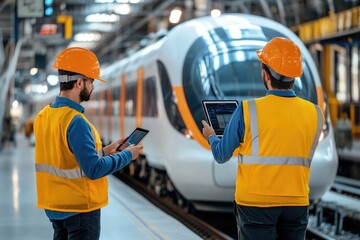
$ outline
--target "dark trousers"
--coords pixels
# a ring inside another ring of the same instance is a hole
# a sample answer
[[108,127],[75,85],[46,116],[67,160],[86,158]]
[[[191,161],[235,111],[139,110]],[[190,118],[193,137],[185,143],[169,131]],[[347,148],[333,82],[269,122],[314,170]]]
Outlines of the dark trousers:
[[81,213],[63,220],[49,220],[52,222],[54,233],[53,239],[56,240],[98,240],[100,236],[100,216],[101,214],[100,209],[94,211],[85,213]]
[[306,230],[308,222],[308,206],[297,206],[269,207],[265,208],[255,207],[250,207],[234,204],[234,213],[236,217],[238,233],[238,240],[275,240],[273,239],[281,240],[304,240],[305,238]]

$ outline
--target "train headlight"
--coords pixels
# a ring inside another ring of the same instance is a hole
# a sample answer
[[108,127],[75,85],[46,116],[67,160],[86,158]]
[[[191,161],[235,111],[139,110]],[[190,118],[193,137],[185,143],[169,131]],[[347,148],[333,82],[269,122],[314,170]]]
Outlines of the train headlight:
[[326,138],[329,132],[329,125],[328,121],[325,121],[325,124],[323,125],[323,129],[319,137],[319,142],[323,140],[325,138]]
[[330,121],[327,107],[325,105],[324,117],[325,119],[322,131],[319,137],[319,142],[326,138],[329,132],[330,125],[329,127]]

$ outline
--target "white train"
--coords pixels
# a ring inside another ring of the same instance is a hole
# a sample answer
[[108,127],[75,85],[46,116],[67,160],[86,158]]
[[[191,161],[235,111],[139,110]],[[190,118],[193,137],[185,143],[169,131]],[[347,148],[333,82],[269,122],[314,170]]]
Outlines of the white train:
[[[151,131],[143,141],[143,156],[136,166],[140,168],[132,172],[148,179],[148,184],[161,194],[172,193],[178,203],[191,202],[198,210],[210,206],[217,206],[222,203],[231,203],[234,198],[235,178],[237,170],[237,152],[226,164],[218,164],[214,160],[208,144],[201,133],[201,120],[205,118],[201,104],[202,99],[234,99],[241,100],[263,96],[266,90],[261,79],[260,63],[256,55],[256,50],[262,48],[272,37],[279,36],[289,38],[300,46],[302,52],[304,73],[301,78],[296,79],[294,89],[297,95],[319,105],[324,109],[326,120],[321,138],[311,166],[310,197],[315,202],[331,187],[337,171],[338,159],[331,125],[318,72],[310,54],[299,38],[287,28],[276,22],[262,17],[244,14],[224,14],[217,18],[205,17],[191,20],[175,27],[162,39],[122,60],[102,69],[102,77],[107,80],[107,84],[96,83],[92,99],[84,104],[85,113],[98,129],[104,141],[108,142],[129,135],[135,127],[143,127]],[[57,89],[48,94],[50,98],[41,97],[42,103],[47,99],[53,99],[59,90]]]

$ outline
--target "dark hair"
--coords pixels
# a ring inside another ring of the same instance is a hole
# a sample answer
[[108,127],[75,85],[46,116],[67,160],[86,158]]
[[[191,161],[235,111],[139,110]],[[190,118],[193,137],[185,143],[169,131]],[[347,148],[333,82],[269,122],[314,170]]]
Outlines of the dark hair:
[[[68,82],[60,82],[60,91],[64,91],[73,89],[74,85],[76,82],[76,80]],[[75,75],[79,74],[77,73],[72,72],[59,69],[58,72],[59,75],[65,75],[69,76]]]
[[[294,80],[289,82],[286,82],[279,80],[272,76],[272,75],[268,67],[264,64],[262,64],[262,69],[263,69],[267,72],[270,77],[271,81],[271,86],[275,89],[286,89],[284,90],[290,89],[292,88],[294,84]],[[280,79],[281,79],[285,76],[281,75]]]

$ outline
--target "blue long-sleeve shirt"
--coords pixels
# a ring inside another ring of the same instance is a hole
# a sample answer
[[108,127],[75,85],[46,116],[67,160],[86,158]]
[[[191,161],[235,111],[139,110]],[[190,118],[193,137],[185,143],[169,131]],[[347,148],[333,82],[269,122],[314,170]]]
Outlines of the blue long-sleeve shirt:
[[[95,149],[95,142],[89,125],[81,116],[75,116],[72,120],[68,128],[67,137],[68,143],[71,150],[74,154],[77,161],[80,167],[88,178],[93,179],[97,179],[115,172],[127,165],[131,161],[132,155],[129,150],[124,150],[118,153],[111,155],[99,157]],[[67,98],[60,97],[56,97],[56,101],[50,104],[52,108],[68,107],[72,108],[81,113],[84,113],[84,108],[79,104]],[[48,210],[44,210],[49,219],[62,220],[75,215],[79,213],[60,212]]]
[[[210,144],[214,158],[218,163],[223,163],[228,161],[232,156],[234,151],[243,141],[244,134],[245,130],[245,126],[244,122],[242,102],[241,101],[239,105],[232,115],[229,123],[226,127],[223,135],[221,139],[220,139],[215,135],[210,136],[208,140]],[[269,90],[265,95],[272,94],[277,96],[286,97],[295,97],[296,95],[293,90]]]

